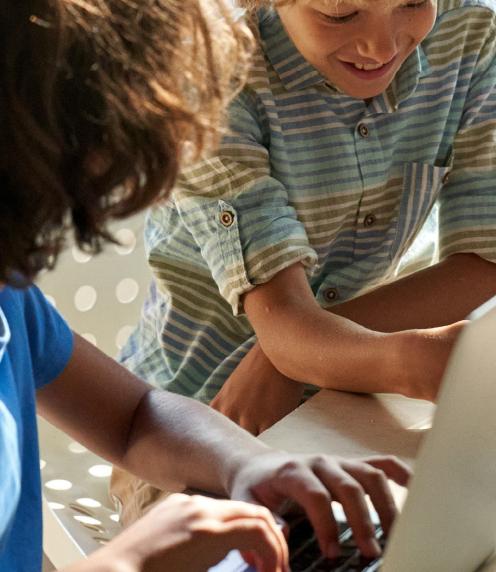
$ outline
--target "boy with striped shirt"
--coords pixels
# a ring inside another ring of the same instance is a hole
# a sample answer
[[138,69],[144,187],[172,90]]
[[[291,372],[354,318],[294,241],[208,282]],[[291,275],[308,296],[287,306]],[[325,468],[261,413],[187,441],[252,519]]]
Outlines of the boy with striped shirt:
[[[184,171],[170,202],[151,211],[146,232],[149,260],[155,279],[139,325],[122,353],[123,364],[158,386],[206,401],[256,434],[297,406],[308,386],[367,392],[385,391],[434,400],[451,347],[469,310],[496,292],[496,194],[493,189],[496,161],[496,4],[489,0],[407,0],[299,0],[279,3],[245,1],[257,45],[248,84],[230,108],[230,130],[217,154]],[[435,206],[439,209],[439,263],[396,280],[399,263]]]

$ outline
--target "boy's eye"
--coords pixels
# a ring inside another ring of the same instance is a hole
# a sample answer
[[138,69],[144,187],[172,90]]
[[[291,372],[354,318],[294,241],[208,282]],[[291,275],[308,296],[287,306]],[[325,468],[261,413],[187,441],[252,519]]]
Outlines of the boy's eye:
[[321,12],[319,12],[320,16],[326,20],[328,22],[334,23],[338,24],[347,22],[353,19],[358,13],[359,12],[355,11],[353,12],[348,14],[342,15],[332,15]]
[[418,0],[420,1],[409,2],[405,4],[404,3],[404,7],[409,8],[420,8],[425,6],[431,1],[429,0]]

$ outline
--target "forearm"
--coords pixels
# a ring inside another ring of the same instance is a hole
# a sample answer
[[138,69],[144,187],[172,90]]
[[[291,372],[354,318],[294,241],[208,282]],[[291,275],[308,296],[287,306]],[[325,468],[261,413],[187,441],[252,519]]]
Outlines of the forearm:
[[158,390],[154,390],[145,396],[137,409],[130,430],[127,450],[118,464],[160,488],[195,488],[224,495],[230,491],[231,481],[239,466],[254,454],[263,453],[269,449],[259,441],[225,417],[207,406],[188,398]]
[[426,328],[449,324],[466,318],[471,311],[496,293],[496,265],[472,254],[458,254],[447,258],[443,262],[381,287],[369,293],[344,303],[329,308],[330,312],[345,317],[375,331],[390,332],[420,328]]
[[[459,320],[467,315],[469,311],[494,293],[494,266],[476,257],[461,255],[448,260],[432,269],[387,286],[360,298],[327,311],[317,304],[301,266],[295,265],[280,272],[269,282],[258,287],[245,295],[244,303],[247,314],[255,330],[262,349],[275,368],[291,379],[325,388],[362,392],[394,392],[416,398],[435,399],[446,363],[453,344],[463,325]],[[427,325],[450,324],[428,330]]]
[[140,572],[140,569],[138,565],[133,566],[132,563],[125,562],[111,558],[110,555],[104,554],[99,554],[105,549],[100,549],[89,557],[80,560],[69,566],[63,568],[60,572]]
[[80,337],[75,335],[74,352],[69,363],[59,378],[38,391],[38,404],[40,413],[51,422],[101,456],[161,488],[172,490],[188,487],[226,494],[229,483],[239,463],[257,452],[265,452],[265,446],[219,413],[192,399],[153,389]]
[[390,335],[373,331],[347,319],[325,311],[317,304],[309,287],[302,268],[296,265],[281,272],[273,278],[270,284],[260,286],[245,296],[244,304],[248,316],[256,332],[262,349],[276,368],[289,378],[327,388],[342,389],[354,391],[387,391],[391,389],[384,374],[387,350],[391,355]]

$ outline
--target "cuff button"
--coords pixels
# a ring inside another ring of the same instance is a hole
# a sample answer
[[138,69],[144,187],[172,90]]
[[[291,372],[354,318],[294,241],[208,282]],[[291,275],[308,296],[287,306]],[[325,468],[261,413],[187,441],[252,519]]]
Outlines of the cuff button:
[[324,297],[328,302],[332,302],[338,299],[339,295],[338,290],[335,288],[328,288],[324,293]]
[[229,228],[233,224],[235,219],[235,215],[231,211],[225,210],[220,213],[220,221],[223,226],[227,228]]

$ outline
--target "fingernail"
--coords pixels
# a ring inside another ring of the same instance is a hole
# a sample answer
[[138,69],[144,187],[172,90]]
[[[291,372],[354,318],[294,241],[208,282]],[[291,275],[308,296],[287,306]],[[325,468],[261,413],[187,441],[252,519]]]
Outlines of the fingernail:
[[334,542],[331,542],[328,546],[327,550],[326,555],[329,559],[334,559],[338,558],[341,554],[341,549],[338,543]]

